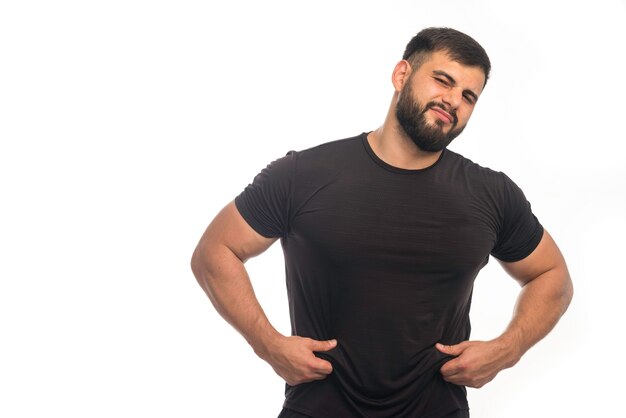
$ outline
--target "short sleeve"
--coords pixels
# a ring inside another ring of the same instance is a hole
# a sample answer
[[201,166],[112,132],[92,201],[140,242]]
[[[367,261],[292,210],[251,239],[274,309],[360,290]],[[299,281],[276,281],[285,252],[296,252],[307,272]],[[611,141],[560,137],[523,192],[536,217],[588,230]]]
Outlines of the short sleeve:
[[492,250],[491,254],[498,259],[505,262],[512,262],[522,260],[533,252],[541,240],[543,233],[543,228],[536,216],[532,213],[531,206],[521,189],[508,177],[504,174],[502,173],[503,182],[500,199],[502,218],[495,246]]
[[245,189],[235,199],[235,205],[242,216],[255,231],[267,238],[286,236],[289,228],[289,220],[292,177],[295,160],[295,152],[290,151],[287,155],[274,161],[261,171]]

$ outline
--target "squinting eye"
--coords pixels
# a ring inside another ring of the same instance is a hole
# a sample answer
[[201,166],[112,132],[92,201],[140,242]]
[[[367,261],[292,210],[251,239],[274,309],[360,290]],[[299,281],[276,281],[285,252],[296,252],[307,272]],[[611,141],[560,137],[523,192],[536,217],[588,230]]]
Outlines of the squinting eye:
[[475,103],[473,99],[469,96],[464,96],[464,98],[469,104],[473,104]]
[[442,84],[447,86],[448,84],[445,80],[438,78],[435,77],[435,80]]

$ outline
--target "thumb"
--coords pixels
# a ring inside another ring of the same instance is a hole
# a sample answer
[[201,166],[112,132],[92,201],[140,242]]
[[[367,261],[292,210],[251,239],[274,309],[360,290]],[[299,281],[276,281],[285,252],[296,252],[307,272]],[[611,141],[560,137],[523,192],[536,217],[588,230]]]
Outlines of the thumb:
[[311,340],[311,347],[312,351],[328,351],[336,347],[337,343],[338,342],[335,339],[323,341],[315,340]]
[[436,343],[436,348],[443,353],[455,356],[459,355],[464,351],[462,345],[463,343],[455,345],[444,345],[440,343]]

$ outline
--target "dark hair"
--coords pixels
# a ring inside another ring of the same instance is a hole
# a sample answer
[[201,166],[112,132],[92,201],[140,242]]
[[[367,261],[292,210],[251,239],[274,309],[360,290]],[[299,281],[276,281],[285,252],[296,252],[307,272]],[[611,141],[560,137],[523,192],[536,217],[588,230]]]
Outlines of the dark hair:
[[483,70],[485,77],[485,85],[490,74],[491,64],[486,52],[480,44],[469,36],[457,30],[449,28],[425,28],[415,35],[407,45],[402,59],[409,61],[413,67],[419,67],[432,52],[445,51],[451,59],[467,66],[474,66],[479,67]]

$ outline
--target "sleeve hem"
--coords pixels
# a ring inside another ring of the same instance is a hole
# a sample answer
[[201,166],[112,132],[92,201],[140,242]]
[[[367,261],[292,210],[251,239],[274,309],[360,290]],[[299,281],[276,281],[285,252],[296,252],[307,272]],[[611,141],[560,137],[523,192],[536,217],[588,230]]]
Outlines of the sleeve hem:
[[234,200],[236,208],[242,217],[247,223],[251,228],[261,235],[266,238],[276,238],[276,236],[269,231],[265,230],[261,224],[257,222],[248,210],[248,208],[242,196],[238,195]]
[[517,252],[513,254],[504,254],[492,253],[491,255],[501,261],[506,262],[514,262],[522,260],[529,256],[538,246],[543,236],[544,229],[542,225],[538,224],[534,234],[531,240],[524,246],[519,248]]

